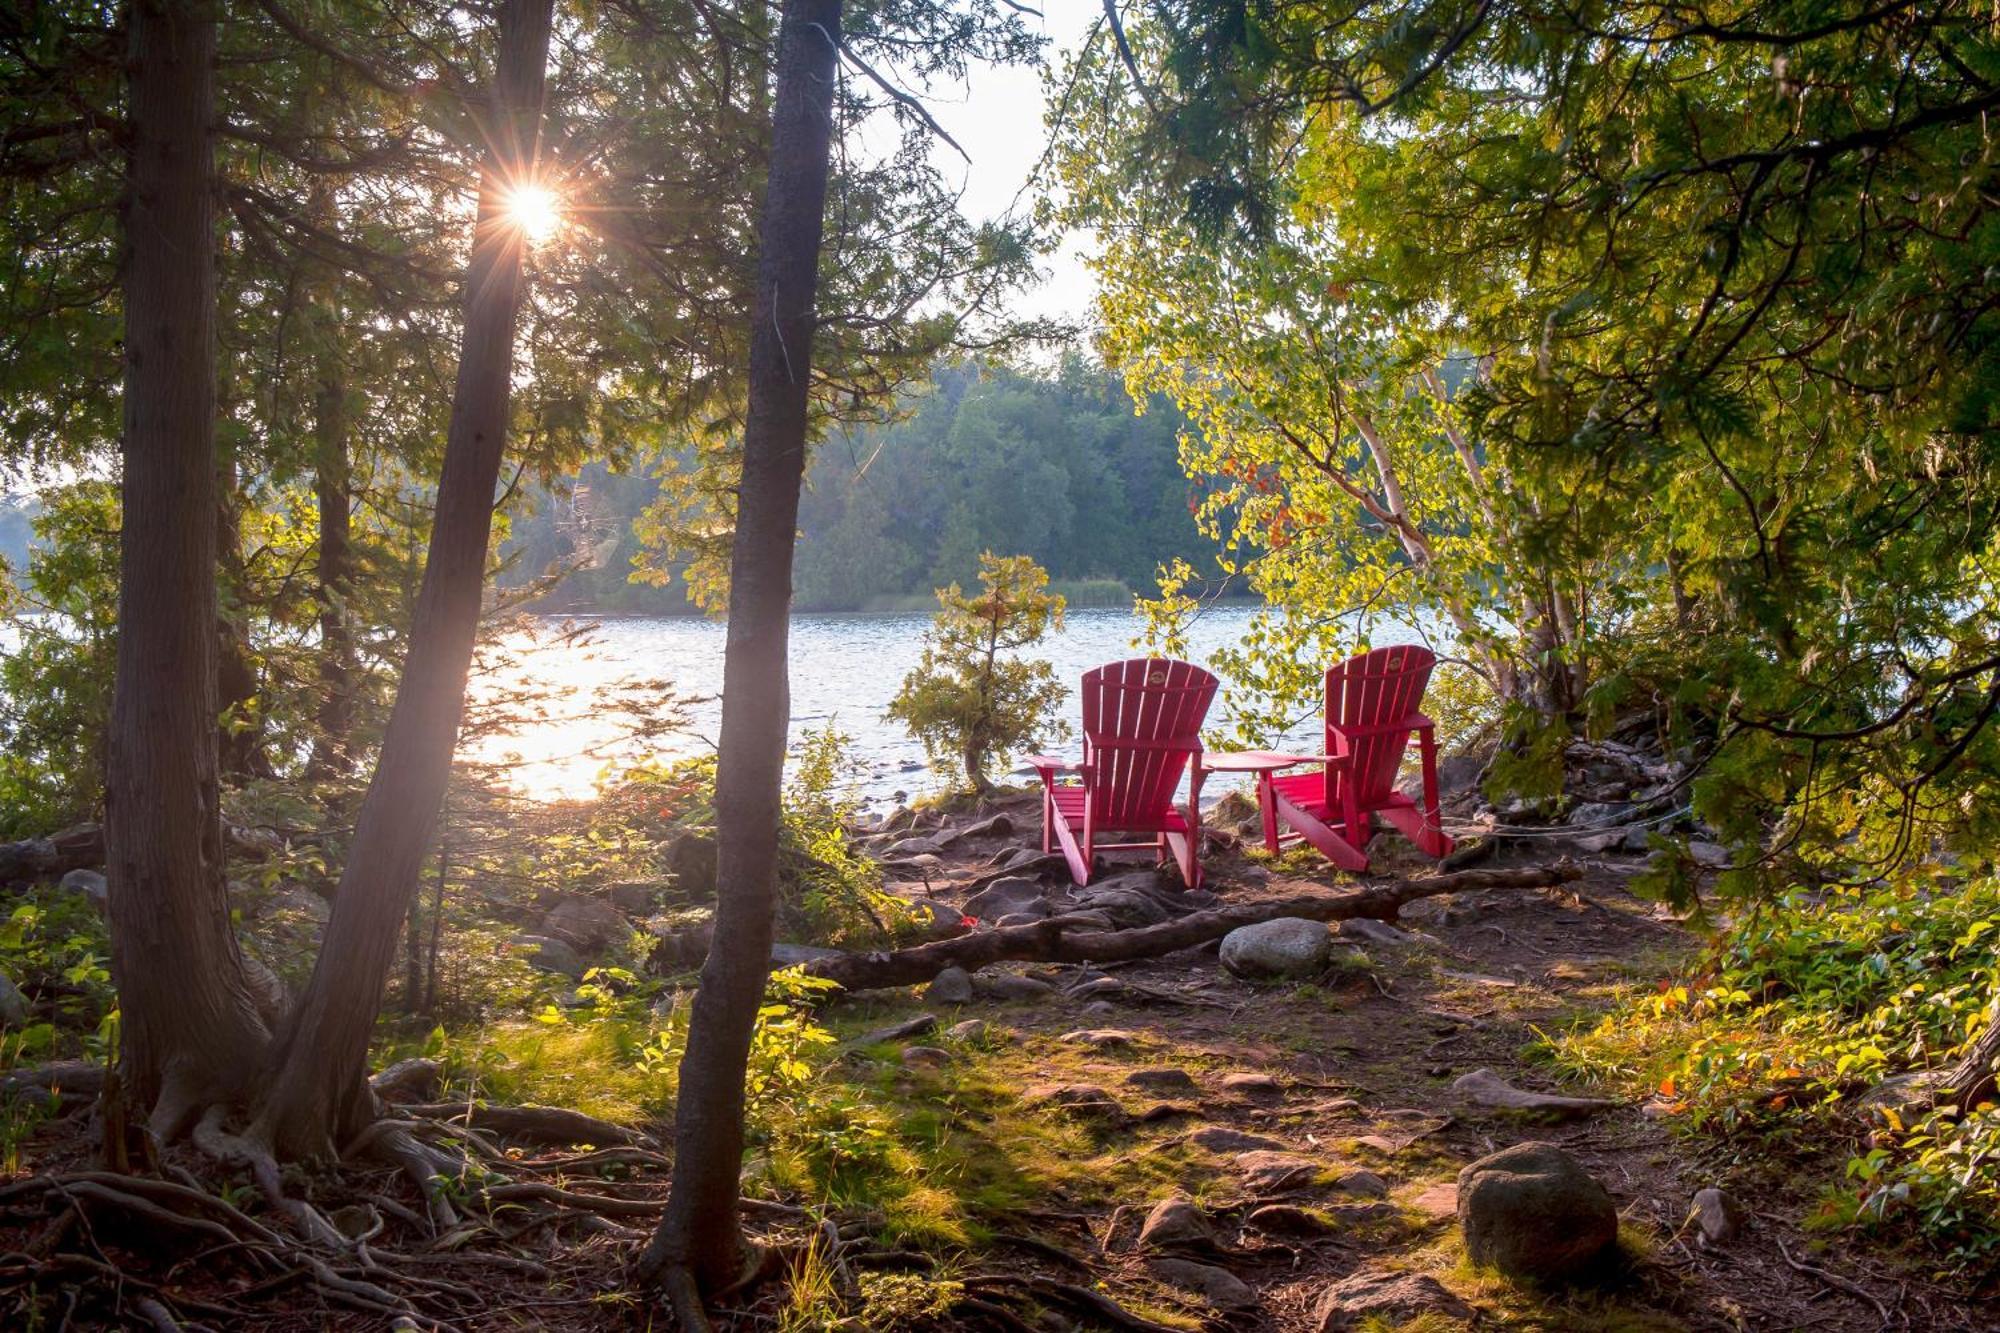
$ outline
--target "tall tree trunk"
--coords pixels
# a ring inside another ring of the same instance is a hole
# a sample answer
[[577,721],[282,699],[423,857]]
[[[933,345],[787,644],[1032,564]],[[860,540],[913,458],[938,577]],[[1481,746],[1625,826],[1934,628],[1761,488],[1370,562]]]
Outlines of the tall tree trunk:
[[316,719],[317,729],[307,777],[323,778],[352,771],[350,751],[356,668],[348,600],[352,590],[351,485],[345,385],[332,350],[328,350],[315,396],[315,489],[318,529],[316,572],[320,637],[318,674],[320,695]]
[[523,238],[506,211],[508,191],[534,174],[544,95],[553,0],[504,0],[499,21],[496,77],[472,256],[465,279],[462,345],[432,534],[404,670],[371,785],[362,806],[316,967],[283,1042],[278,1072],[253,1131],[284,1157],[322,1156],[373,1118],[365,1077],[368,1040],[448,779],[482,602],[493,502],[507,429],[517,316],[524,291]]
[[120,1106],[146,1114],[155,1133],[170,1137],[203,1105],[232,1096],[269,1038],[251,997],[228,911],[218,796],[215,404],[217,299],[212,194],[214,15],[206,0],[134,0],[128,20],[129,197],[126,217],[124,439],[118,648],[108,756],[106,839],[112,969],[121,1004]]
[[677,1099],[675,1169],[666,1213],[641,1262],[642,1276],[668,1282],[679,1308],[692,1304],[686,1286],[711,1294],[737,1279],[744,1261],[737,1206],[744,1136],[745,1074],[755,1020],[768,976],[783,763],[789,713],[787,656],[794,541],[806,445],[811,354],[816,324],[816,289],[827,193],[841,0],[786,0],[778,38],[770,162],[761,220],[742,470],[732,557],[717,787],[718,895],[714,933],[693,1009]]

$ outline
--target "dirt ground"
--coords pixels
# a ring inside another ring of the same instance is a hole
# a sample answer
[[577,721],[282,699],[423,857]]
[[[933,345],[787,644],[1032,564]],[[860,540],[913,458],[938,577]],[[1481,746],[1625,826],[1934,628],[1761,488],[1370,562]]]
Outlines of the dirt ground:
[[[1361,955],[1313,982],[1244,982],[1221,970],[1214,947],[1106,969],[1016,968],[1064,989],[1051,998],[927,1007],[946,1025],[982,1017],[1000,1034],[983,1058],[1028,1091],[1079,1086],[1107,1093],[1116,1107],[1076,1112],[1092,1119],[1097,1154],[1048,1200],[1046,1212],[1105,1289],[1222,1329],[1297,1331],[1323,1327],[1313,1308],[1328,1285],[1359,1273],[1429,1273],[1472,1305],[1480,1326],[1593,1329],[1997,1329],[2000,1319],[1924,1281],[1915,1259],[1801,1229],[1813,1200],[1780,1171],[1729,1159],[1627,1103],[1569,1120],[1475,1107],[1452,1088],[1458,1077],[1483,1068],[1524,1089],[1567,1092],[1531,1054],[1538,1037],[1596,1017],[1699,951],[1700,942],[1661,909],[1625,891],[1640,857],[1582,857],[1585,877],[1559,890],[1493,891],[1423,900],[1404,910],[1401,941],[1355,939]],[[1610,1191],[1621,1213],[1621,1259],[1597,1286],[1567,1291],[1528,1290],[1465,1265],[1457,1240],[1455,1175],[1466,1163],[1529,1139],[1555,1143],[1576,1156]],[[1222,1305],[1159,1275],[1132,1240],[1146,1208],[1176,1192],[1194,1200],[1216,1221],[1217,1247],[1199,1258],[1236,1274],[1256,1292],[1255,1307]],[[1266,864],[1233,850],[1209,855],[1207,887],[1231,904],[1338,888],[1341,878],[1306,852]],[[1211,1126],[1241,1131],[1322,1167],[1289,1189],[1246,1181],[1240,1151],[1204,1149],[1190,1137]],[[1704,1186],[1725,1186],[1751,1214],[1742,1236],[1708,1248],[1688,1220],[1691,1197]],[[1305,1204],[1346,1223],[1315,1239],[1276,1239],[1241,1221],[1267,1203]],[[1011,839],[975,839],[948,850],[923,887],[946,902]],[[1376,873],[1422,875],[1435,869],[1391,833],[1375,840]],[[905,998],[852,999],[850,1020],[879,1022],[916,1011]],[[1362,1201],[1337,1183],[1357,1171],[1387,1183],[1387,1205]],[[1544,857],[1519,853],[1490,864],[1527,864]],[[1037,816],[1030,805],[1011,807],[1026,826]]]

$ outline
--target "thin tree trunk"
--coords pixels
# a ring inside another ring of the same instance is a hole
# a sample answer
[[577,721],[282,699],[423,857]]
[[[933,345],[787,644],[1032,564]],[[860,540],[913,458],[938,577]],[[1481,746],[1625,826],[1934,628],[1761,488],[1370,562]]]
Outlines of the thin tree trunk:
[[126,220],[124,442],[118,650],[108,757],[106,839],[112,969],[121,1002],[120,1104],[107,1109],[143,1113],[162,1137],[178,1133],[196,1109],[234,1094],[269,1038],[251,996],[228,910],[218,795],[215,403],[217,298],[212,193],[214,13],[205,0],[134,0],[128,16],[129,200]]
[[817,280],[828,182],[841,0],[787,0],[779,30],[768,181],[761,220],[742,471],[733,550],[717,789],[718,893],[714,936],[692,1012],[677,1101],[675,1169],[667,1211],[641,1262],[641,1275],[677,1290],[676,1305],[685,1309],[687,1284],[708,1295],[736,1280],[744,1263],[737,1205],[744,1137],[745,1074],[755,1020],[768,976],[783,762],[789,712],[787,649],[794,541],[805,454]]
[[506,215],[506,192],[536,169],[553,0],[506,0],[500,12],[496,79],[472,256],[465,279],[462,346],[432,535],[402,678],[373,779],[363,803],[315,970],[283,1043],[280,1068],[254,1130],[284,1157],[324,1156],[373,1117],[365,1075],[368,1041],[449,775],[482,601],[494,495],[507,431],[517,315],[525,287],[522,236]]
[[322,778],[352,771],[351,738],[355,677],[355,649],[348,608],[352,585],[351,520],[351,488],[345,382],[329,350],[315,396],[315,489],[318,529],[316,574],[320,607],[319,700],[308,778]]

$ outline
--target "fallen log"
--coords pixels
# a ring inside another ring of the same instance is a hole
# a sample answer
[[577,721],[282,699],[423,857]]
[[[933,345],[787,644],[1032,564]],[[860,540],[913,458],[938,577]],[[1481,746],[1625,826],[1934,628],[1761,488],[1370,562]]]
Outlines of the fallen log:
[[1507,869],[1482,869],[1372,885],[1349,893],[1303,895],[1199,912],[1158,924],[1126,930],[1103,931],[1097,920],[1058,916],[1030,924],[988,930],[891,952],[853,953],[806,963],[804,973],[835,982],[848,991],[923,984],[949,966],[971,971],[1002,961],[1101,963],[1153,957],[1217,939],[1242,926],[1285,917],[1330,921],[1354,918],[1394,919],[1405,904],[1422,898],[1451,893],[1493,889],[1531,889],[1558,885],[1581,877],[1583,869],[1565,859],[1557,864]]

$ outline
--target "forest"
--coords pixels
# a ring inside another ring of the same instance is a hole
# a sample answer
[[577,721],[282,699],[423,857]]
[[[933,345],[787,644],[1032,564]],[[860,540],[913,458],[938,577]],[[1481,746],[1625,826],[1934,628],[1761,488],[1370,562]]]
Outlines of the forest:
[[[2000,1289],[2000,26],[1966,0],[1609,0],[1587,7],[1516,0],[362,0],[33,0],[0,15],[0,1317],[15,1328],[904,1330],[1981,1329]],[[922,747],[886,807],[860,798],[857,750],[887,727]],[[537,789],[523,773],[576,746],[599,764],[589,793]],[[1075,258],[1089,277],[1087,316],[1048,315],[1037,285]],[[800,654],[820,609],[876,635],[845,656]],[[980,174],[1011,151],[1026,176],[1004,208]],[[1074,659],[1083,620],[1120,626],[1103,662]]]
[[[929,608],[934,587],[977,582],[979,553],[1001,549],[1035,558],[1076,603],[1128,604],[1137,591],[1152,591],[1160,567],[1182,559],[1212,570],[1220,545],[1199,531],[1176,458],[1185,420],[1165,395],[1152,395],[1141,414],[1121,383],[1073,352],[1049,374],[974,363],[942,364],[908,389],[889,420],[837,427],[814,451],[801,501],[799,559],[793,606],[806,612]],[[699,611],[672,559],[648,541],[648,512],[659,498],[657,471],[679,462],[662,458],[620,474],[594,464],[557,490],[535,490],[503,548],[503,586],[522,586],[558,571],[563,575],[534,605],[542,609],[598,613],[690,614]]]

